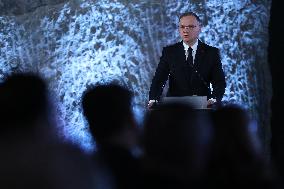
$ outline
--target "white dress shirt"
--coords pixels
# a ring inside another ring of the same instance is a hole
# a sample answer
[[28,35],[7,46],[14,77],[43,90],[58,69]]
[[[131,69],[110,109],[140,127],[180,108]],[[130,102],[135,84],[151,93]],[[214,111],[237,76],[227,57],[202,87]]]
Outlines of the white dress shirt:
[[[195,57],[196,53],[198,44],[198,40],[191,46],[192,50],[193,63],[194,65]],[[189,47],[189,45],[187,45],[184,41],[183,44],[185,52],[187,52]]]

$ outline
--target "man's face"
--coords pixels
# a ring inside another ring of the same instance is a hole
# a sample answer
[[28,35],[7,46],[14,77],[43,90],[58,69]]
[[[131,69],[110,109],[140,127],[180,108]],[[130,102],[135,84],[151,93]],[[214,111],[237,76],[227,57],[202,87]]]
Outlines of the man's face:
[[179,26],[179,32],[181,37],[184,42],[190,45],[193,45],[198,38],[199,35],[201,31],[201,27],[200,24],[194,16],[185,16],[180,19]]

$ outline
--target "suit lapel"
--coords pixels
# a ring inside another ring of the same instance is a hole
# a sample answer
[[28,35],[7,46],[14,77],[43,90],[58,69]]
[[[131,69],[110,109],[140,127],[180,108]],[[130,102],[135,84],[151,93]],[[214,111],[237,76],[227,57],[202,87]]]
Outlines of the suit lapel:
[[188,65],[187,66],[188,62],[187,63],[186,58],[184,48],[182,40],[181,42],[177,43],[177,46],[175,54],[176,56],[174,62],[176,62],[181,69],[180,70],[179,74],[181,74],[185,79],[186,83],[189,83],[190,81],[190,74],[191,76],[190,71]]
[[184,48],[182,42],[178,42],[180,43],[177,43],[177,46],[175,54],[177,55],[176,58],[177,58],[176,61],[177,59],[176,63],[177,61],[180,65],[184,65],[184,64],[186,60]]
[[194,68],[198,69],[204,62],[204,57],[206,56],[204,56],[206,48],[205,44],[199,40],[198,43],[197,49],[195,57]]

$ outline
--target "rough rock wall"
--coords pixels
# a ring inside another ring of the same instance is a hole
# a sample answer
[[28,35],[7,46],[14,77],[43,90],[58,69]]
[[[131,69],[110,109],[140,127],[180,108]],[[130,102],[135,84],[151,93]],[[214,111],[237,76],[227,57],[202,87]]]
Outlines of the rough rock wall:
[[269,124],[271,89],[271,83],[267,60],[268,28],[270,5],[271,1],[234,0],[230,1],[209,0],[187,1],[168,0],[162,1],[154,0],[133,1],[121,0],[116,1],[106,0],[80,0],[37,1],[21,0],[6,1],[0,0],[0,41],[0,79],[11,72],[20,71],[32,71],[42,74],[49,82],[49,86],[52,92],[58,114],[58,125],[60,133],[66,138],[78,143],[87,149],[91,149],[93,145],[81,112],[80,101],[82,93],[89,84],[109,82],[114,79],[127,86],[135,92],[135,111],[142,112],[147,102],[149,86],[160,56],[163,46],[180,40],[177,32],[178,14],[189,10],[194,11],[204,20],[204,25],[201,39],[211,45],[220,48],[222,59],[227,81],[227,87],[224,100],[237,102],[248,107],[253,117],[257,119],[260,127],[258,131],[267,146],[269,141]]

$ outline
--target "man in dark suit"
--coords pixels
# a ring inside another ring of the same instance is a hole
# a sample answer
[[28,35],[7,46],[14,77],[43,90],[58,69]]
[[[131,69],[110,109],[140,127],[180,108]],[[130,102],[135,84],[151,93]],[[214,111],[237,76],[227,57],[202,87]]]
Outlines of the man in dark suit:
[[[220,59],[219,50],[200,41],[198,38],[201,31],[201,22],[198,16],[192,12],[188,12],[181,15],[179,19],[179,31],[182,41],[172,45],[163,48],[162,54],[152,82],[149,94],[149,102],[148,107],[150,108],[155,102],[159,101],[166,82],[169,78],[169,88],[166,96],[189,96],[193,95],[202,96],[207,96],[208,101],[208,105],[221,101],[224,94],[226,85],[225,78]],[[213,90],[211,93],[210,82],[212,84]]]

